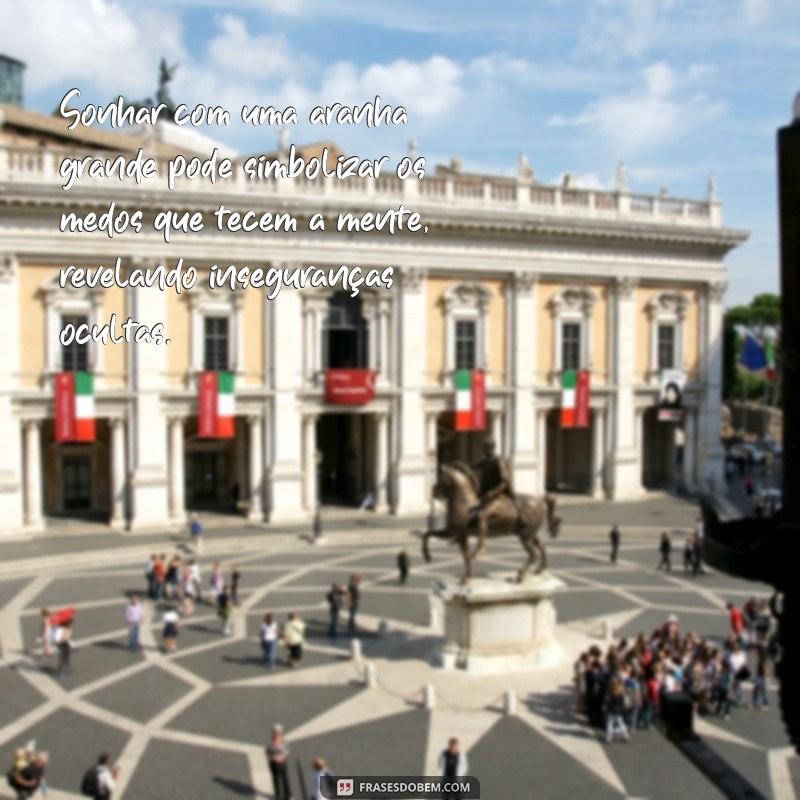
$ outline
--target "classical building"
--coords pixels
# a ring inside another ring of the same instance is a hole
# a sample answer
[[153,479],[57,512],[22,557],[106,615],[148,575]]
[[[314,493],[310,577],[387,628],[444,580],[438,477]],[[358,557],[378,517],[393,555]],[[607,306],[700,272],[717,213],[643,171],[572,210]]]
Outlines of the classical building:
[[[206,143],[169,125],[123,134],[95,129],[68,130],[64,119],[0,104],[0,303],[5,319],[0,349],[0,527],[7,531],[36,530],[53,517],[94,518],[131,531],[185,521],[188,509],[236,510],[254,520],[281,521],[310,515],[318,501],[355,505],[372,492],[379,513],[417,513],[427,508],[437,460],[476,457],[484,433],[455,431],[453,373],[461,368],[486,371],[488,428],[511,461],[518,491],[571,491],[612,498],[634,497],[650,488],[693,484],[723,472],[719,427],[725,255],[747,235],[724,227],[712,181],[704,201],[632,194],[621,171],[614,191],[581,189],[568,177],[561,186],[539,184],[523,159],[515,178],[465,174],[456,161],[419,180],[399,181],[394,175],[341,181],[289,179],[180,182],[172,192],[166,189],[165,160],[178,152],[204,151]],[[151,288],[61,288],[57,274],[65,266],[111,265],[121,257],[124,270],[176,262],[180,256],[203,276],[212,265],[393,268],[393,287],[350,293],[285,287],[273,301],[260,289],[210,291],[201,279],[189,293]],[[102,213],[113,200],[117,209],[143,209],[146,222],[163,209],[203,211],[208,221],[220,203],[235,210],[289,211],[302,221],[318,212],[331,221],[324,233],[222,233],[176,234],[169,245],[147,223],[140,234],[61,233],[58,226],[66,202],[76,211]],[[95,442],[58,443],[54,424],[54,377],[65,370],[94,374]],[[58,167],[65,154],[134,155],[139,148],[159,159],[160,174],[142,185],[82,177],[67,194]],[[198,376],[206,369],[235,373],[235,438],[217,439],[198,436]],[[163,321],[170,344],[60,345],[59,333],[67,323],[106,323],[112,315],[150,325]],[[337,234],[336,214],[395,208],[401,204],[422,213],[428,234]],[[575,368],[591,373],[590,419],[587,428],[560,427],[562,372]],[[373,369],[375,393],[359,406],[326,404],[325,384],[332,369]],[[682,422],[658,421],[659,378],[665,368],[685,373]]]

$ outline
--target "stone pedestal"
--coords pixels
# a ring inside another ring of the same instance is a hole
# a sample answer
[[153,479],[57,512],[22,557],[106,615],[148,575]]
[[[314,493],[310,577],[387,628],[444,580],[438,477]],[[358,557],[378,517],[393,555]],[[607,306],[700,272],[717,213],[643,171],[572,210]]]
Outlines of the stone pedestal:
[[555,593],[565,587],[565,583],[546,572],[517,584],[511,575],[499,575],[475,579],[467,586],[437,583],[437,592],[444,605],[444,641],[440,650],[440,663],[446,669],[458,669],[473,673],[503,672],[541,667],[553,667],[561,664],[563,653],[555,637],[555,610],[553,599]]

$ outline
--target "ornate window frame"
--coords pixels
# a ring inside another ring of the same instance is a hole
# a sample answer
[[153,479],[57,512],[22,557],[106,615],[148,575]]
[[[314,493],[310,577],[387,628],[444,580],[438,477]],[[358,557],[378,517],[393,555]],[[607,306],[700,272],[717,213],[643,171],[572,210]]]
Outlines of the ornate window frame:
[[568,323],[578,324],[580,328],[581,345],[580,350],[580,368],[592,370],[592,354],[591,323],[594,307],[599,298],[592,290],[581,286],[568,286],[557,292],[549,303],[554,328],[552,337],[553,343],[551,383],[557,383],[563,370],[563,324]]
[[[79,289],[69,286],[61,287],[57,274],[52,276],[39,289],[45,308],[46,336],[45,373],[48,378],[62,371],[62,366],[60,362],[61,346],[59,339],[62,317],[66,315],[80,315],[86,317],[90,327],[104,324],[102,307],[104,288],[83,288]],[[87,366],[89,371],[95,375],[96,387],[102,380],[104,361],[104,347],[90,340],[87,344]]]
[[227,292],[213,291],[203,285],[194,289],[188,294],[191,324],[191,360],[190,371],[193,376],[204,370],[205,317],[223,317],[229,320],[229,370],[238,376],[242,374],[241,356],[243,352],[243,316],[244,290],[240,288]]
[[476,325],[476,360],[475,369],[484,370],[489,378],[489,343],[488,314],[489,306],[494,296],[492,291],[485,286],[475,282],[462,282],[449,287],[443,294],[442,305],[445,317],[445,359],[444,380],[455,371],[456,323],[460,321],[474,321]]
[[648,379],[651,384],[658,384],[660,372],[658,365],[658,331],[660,325],[670,325],[675,328],[674,359],[675,368],[684,371],[686,367],[685,360],[685,323],[686,313],[691,301],[687,295],[679,291],[673,290],[666,290],[658,293],[648,302],[646,308],[650,323],[650,351]]

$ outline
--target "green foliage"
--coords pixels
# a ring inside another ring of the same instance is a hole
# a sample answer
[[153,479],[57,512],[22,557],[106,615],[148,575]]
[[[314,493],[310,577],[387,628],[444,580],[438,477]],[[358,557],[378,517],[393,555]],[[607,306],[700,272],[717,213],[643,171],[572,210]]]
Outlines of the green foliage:
[[734,306],[725,312],[723,338],[723,397],[727,400],[738,400],[743,399],[762,400],[767,399],[775,403],[775,387],[759,375],[754,375],[740,369],[738,363],[742,342],[736,331],[737,325],[749,328],[759,335],[768,327],[776,328],[778,332],[778,340],[776,344],[776,360],[780,365],[780,323],[781,317],[780,296],[769,293],[756,295],[749,305]]

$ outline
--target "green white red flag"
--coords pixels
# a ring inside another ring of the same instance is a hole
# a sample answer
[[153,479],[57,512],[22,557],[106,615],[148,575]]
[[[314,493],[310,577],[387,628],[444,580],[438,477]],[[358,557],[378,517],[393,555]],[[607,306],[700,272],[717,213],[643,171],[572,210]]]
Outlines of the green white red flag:
[[91,442],[95,440],[95,411],[93,381],[93,374],[86,372],[63,372],[56,375],[55,382],[55,437],[57,442]]
[[590,370],[567,370],[562,373],[561,427],[588,427],[590,422]]
[[205,371],[200,374],[199,391],[198,435],[202,438],[233,438],[235,434],[235,377],[232,372],[224,371]]
[[485,373],[481,370],[458,370],[455,374],[455,387],[456,391],[455,404],[455,430],[460,431],[469,431],[486,430],[486,392]]

